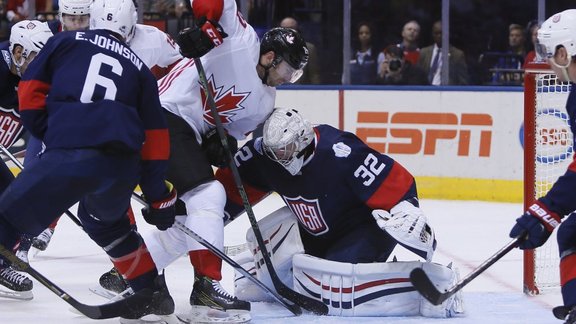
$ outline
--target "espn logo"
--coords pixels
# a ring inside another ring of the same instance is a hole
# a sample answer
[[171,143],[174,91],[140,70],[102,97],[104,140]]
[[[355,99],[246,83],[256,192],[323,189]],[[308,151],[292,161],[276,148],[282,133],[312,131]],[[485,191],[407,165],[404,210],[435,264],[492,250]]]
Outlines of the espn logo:
[[[378,152],[390,154],[415,154],[435,155],[440,142],[455,142],[449,143],[452,147],[456,144],[456,156],[470,156],[476,154],[481,157],[489,157],[491,152],[492,127],[493,123],[492,117],[488,114],[463,113],[459,114],[449,113],[398,112],[394,113],[386,112],[359,112],[357,120],[358,124],[356,131],[357,136]],[[477,143],[477,153],[471,153],[471,143]]]

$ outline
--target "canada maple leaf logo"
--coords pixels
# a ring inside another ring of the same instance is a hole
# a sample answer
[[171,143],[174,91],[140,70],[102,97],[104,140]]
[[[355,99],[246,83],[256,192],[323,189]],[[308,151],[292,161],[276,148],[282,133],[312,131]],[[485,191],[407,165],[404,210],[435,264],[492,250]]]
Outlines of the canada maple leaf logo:
[[[233,122],[240,111],[246,108],[241,104],[250,94],[250,92],[242,93],[236,92],[235,85],[226,90],[224,90],[223,86],[216,86],[214,79],[214,75],[211,75],[207,82],[210,93],[212,94],[219,117],[222,124],[227,124]],[[212,126],[215,126],[215,122],[209,105],[207,101],[207,97],[201,85],[201,93],[204,112],[203,115],[205,122]]]

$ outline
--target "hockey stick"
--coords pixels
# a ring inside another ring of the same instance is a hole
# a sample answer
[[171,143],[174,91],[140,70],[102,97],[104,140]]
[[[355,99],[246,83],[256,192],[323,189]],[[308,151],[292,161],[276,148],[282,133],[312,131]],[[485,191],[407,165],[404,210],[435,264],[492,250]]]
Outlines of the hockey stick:
[[320,315],[324,315],[328,314],[328,307],[323,302],[301,294],[287,287],[279,278],[272,264],[256,219],[240,177],[238,169],[235,164],[232,152],[230,150],[225,132],[216,107],[214,99],[208,85],[204,69],[200,59],[194,57],[194,62],[197,69],[202,88],[206,97],[207,104],[209,105],[221,143],[226,153],[226,157],[239,193],[242,199],[245,210],[257,241],[258,246],[262,252],[262,256],[273,284],[277,292],[284,297],[307,310]]
[[[6,147],[0,144],[0,150],[7,156],[8,156],[11,161],[21,170],[23,170],[24,166],[22,164],[14,155],[10,153]],[[66,210],[65,213],[75,224],[82,228],[83,228],[83,226],[78,218],[68,210]]]
[[105,319],[117,317],[131,316],[136,313],[137,314],[143,309],[147,307],[152,300],[153,291],[150,289],[144,289],[129,297],[115,302],[99,305],[90,305],[84,304],[78,301],[29,265],[21,260],[5,247],[0,244],[0,254],[13,264],[23,271],[27,273],[51,291],[69,304],[74,308],[84,315],[92,319]]
[[[240,265],[223,252],[207,241],[184,224],[176,220],[174,226],[188,236],[195,240],[202,245],[215,254],[245,276],[254,283],[268,293],[295,315],[301,315],[302,312],[300,308],[297,304],[289,304],[278,294],[252,275]],[[146,207],[147,204],[141,196],[136,193],[133,193],[134,199]]]
[[433,305],[439,305],[446,300],[459,291],[470,282],[513,249],[524,239],[525,235],[521,235],[508,243],[495,254],[486,260],[469,274],[453,286],[443,292],[440,292],[433,283],[422,268],[416,268],[411,271],[410,275],[410,279],[415,289]]

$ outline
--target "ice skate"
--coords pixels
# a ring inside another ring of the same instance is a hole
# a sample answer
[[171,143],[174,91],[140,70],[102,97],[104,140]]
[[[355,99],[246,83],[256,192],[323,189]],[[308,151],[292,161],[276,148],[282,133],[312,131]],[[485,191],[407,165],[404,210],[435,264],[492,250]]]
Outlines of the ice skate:
[[[20,241],[17,246],[15,250],[15,255],[21,260],[26,263],[29,263],[29,258],[28,254],[30,249],[32,245],[32,238],[28,235],[23,234],[20,239]],[[13,266],[13,268],[19,271],[23,270],[15,266]]]
[[49,243],[54,232],[54,228],[47,228],[45,230],[32,240],[32,246],[37,249],[41,251],[45,251]]
[[178,316],[180,320],[186,323],[246,323],[251,320],[250,311],[250,303],[241,300],[231,295],[222,288],[219,282],[208,277],[203,276],[196,277],[190,299],[191,308],[190,313]]
[[163,275],[159,275],[155,281],[155,287],[151,303],[148,305],[139,309],[133,309],[131,315],[120,318],[120,323],[125,324],[173,324],[180,323],[174,314],[175,306],[173,298],[170,295]]
[[14,270],[12,267],[4,265],[0,265],[0,297],[24,300],[29,300],[33,299],[33,292],[32,294],[33,283],[30,279]]
[[558,306],[553,309],[553,313],[556,318],[563,320],[565,320],[564,324],[576,324],[576,306],[572,307],[564,306]]
[[99,278],[99,282],[101,287],[116,294],[122,293],[124,291],[130,286],[128,284],[121,275],[114,266],[111,270],[105,273]]

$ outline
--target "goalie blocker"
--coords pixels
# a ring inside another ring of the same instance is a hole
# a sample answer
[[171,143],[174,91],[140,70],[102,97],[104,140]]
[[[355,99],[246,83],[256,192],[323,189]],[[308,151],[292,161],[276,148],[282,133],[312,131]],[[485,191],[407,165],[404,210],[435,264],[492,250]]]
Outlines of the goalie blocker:
[[[330,261],[305,254],[300,238],[296,219],[287,207],[282,207],[258,222],[268,251],[271,253],[271,259],[280,278],[285,284],[302,294],[320,300],[329,307],[329,315],[340,316],[420,316],[441,318],[451,317],[464,311],[460,293],[454,296],[440,305],[434,306],[422,297],[414,288],[410,282],[409,275],[413,268],[423,268],[432,278],[439,290],[446,289],[458,281],[458,274],[454,269],[435,263],[414,261],[410,262],[361,263],[357,264]],[[263,265],[262,257],[250,228],[247,234],[248,250],[236,256],[236,261],[260,280],[273,289],[268,273]],[[238,298],[251,301],[270,301],[270,297],[262,292],[240,273],[236,271],[235,286],[235,293]]]

